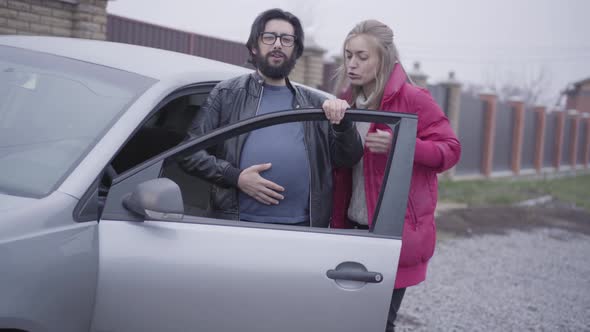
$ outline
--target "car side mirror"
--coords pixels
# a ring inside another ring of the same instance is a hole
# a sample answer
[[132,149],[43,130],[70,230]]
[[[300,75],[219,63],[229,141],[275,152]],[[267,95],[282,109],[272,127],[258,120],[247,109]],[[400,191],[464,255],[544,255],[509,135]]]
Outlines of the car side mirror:
[[125,208],[147,219],[151,219],[160,220],[164,219],[169,220],[182,220],[184,213],[184,206],[181,191],[178,185],[168,178],[159,178],[143,182],[137,185],[134,191],[126,195],[123,199],[123,204]]

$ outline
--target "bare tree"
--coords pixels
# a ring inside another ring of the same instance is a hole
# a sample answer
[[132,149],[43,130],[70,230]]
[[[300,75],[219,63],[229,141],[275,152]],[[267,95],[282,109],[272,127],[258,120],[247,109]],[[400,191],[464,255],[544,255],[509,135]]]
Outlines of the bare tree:
[[489,69],[485,76],[486,78],[483,85],[483,88],[490,90],[498,95],[498,98],[505,101],[514,97],[519,97],[528,105],[548,104],[555,99],[553,95],[550,91],[551,79],[551,74],[547,67],[539,67],[532,69],[523,68],[517,72],[511,71],[511,72],[494,69]]

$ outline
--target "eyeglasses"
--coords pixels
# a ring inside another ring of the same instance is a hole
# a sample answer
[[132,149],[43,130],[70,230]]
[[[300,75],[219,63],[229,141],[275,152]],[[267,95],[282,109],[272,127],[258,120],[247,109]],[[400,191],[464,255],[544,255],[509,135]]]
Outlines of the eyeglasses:
[[272,32],[264,32],[260,34],[262,43],[266,44],[267,45],[274,45],[276,41],[277,38],[280,38],[280,42],[282,46],[287,47],[291,47],[293,46],[296,39],[296,36],[288,34],[279,34]]

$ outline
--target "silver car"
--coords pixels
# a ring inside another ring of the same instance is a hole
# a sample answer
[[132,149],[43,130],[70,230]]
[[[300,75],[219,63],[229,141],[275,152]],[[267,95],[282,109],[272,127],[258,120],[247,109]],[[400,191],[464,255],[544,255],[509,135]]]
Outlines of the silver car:
[[321,109],[292,110],[256,117],[186,141],[187,130],[210,90],[221,80],[247,73],[247,69],[188,55],[132,45],[65,38],[0,36],[0,330],[35,331],[374,331],[384,331],[397,266],[414,148],[416,119],[414,115],[352,110],[346,116],[355,121],[385,122],[394,130],[394,146],[371,230],[347,230],[239,222],[211,213],[208,195],[216,188],[205,180],[184,173],[177,163],[183,156],[262,127],[294,121],[326,121]]

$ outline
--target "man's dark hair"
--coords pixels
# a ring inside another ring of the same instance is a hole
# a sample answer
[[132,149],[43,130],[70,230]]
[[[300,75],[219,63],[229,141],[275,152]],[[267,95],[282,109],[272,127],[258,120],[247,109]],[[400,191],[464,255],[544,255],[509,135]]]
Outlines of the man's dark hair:
[[249,62],[253,64],[256,68],[256,61],[254,61],[254,55],[251,50],[258,48],[258,38],[264,31],[267,22],[271,20],[276,19],[287,21],[294,27],[295,41],[294,47],[295,47],[293,54],[297,60],[302,54],[304,49],[303,42],[304,44],[304,34],[303,29],[299,20],[296,16],[289,12],[276,8],[263,12],[257,16],[251,27],[250,35],[246,44],[250,54]]

